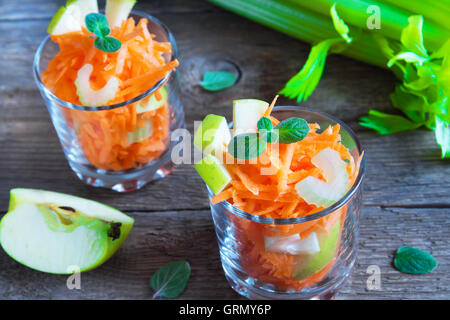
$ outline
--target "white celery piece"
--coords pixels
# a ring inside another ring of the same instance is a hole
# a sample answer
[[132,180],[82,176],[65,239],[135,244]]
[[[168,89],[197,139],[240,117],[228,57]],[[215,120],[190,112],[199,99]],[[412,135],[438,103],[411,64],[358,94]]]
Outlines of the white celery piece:
[[110,100],[114,98],[119,88],[119,80],[115,77],[111,77],[104,87],[98,90],[91,89],[89,78],[93,70],[93,66],[90,64],[86,64],[78,70],[77,77],[75,83],[77,90],[77,94],[79,98],[81,103],[86,106],[101,106],[106,104]]
[[299,234],[295,234],[288,236],[282,237],[278,236],[272,237],[264,237],[265,243],[265,250],[269,252],[284,253],[293,255],[308,254],[314,254],[320,251],[320,247],[318,238],[315,232],[312,232],[305,240],[301,240]]
[[309,204],[313,204],[319,207],[328,207],[340,199],[348,191],[349,185],[349,178],[346,168],[346,164],[341,158],[338,152],[327,147],[311,159],[312,163],[321,170],[326,182],[314,177],[310,176],[298,182],[295,186],[295,188],[299,196],[305,200]]

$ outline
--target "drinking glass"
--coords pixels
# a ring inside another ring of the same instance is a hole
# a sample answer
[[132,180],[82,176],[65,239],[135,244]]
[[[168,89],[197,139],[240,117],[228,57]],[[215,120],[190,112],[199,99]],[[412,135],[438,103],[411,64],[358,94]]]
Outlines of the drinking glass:
[[[48,63],[58,51],[58,45],[47,36],[39,46],[35,55],[33,69],[35,80],[49,112],[64,153],[72,169],[80,180],[92,186],[109,188],[119,192],[135,191],[150,181],[164,177],[174,170],[174,164],[171,160],[171,150],[178,142],[170,140],[171,132],[179,128],[184,128],[184,111],[180,96],[180,87],[178,71],[172,71],[164,78],[141,94],[127,101],[105,106],[87,106],[73,104],[58,98],[44,84],[41,76]],[[154,17],[140,11],[133,11],[130,16],[137,22],[142,18],[147,18],[149,31],[155,35],[155,40],[161,42],[170,42],[172,51],[164,56],[166,62],[176,59],[178,55],[176,41],[169,29]],[[148,112],[144,109],[139,111],[140,104],[149,103],[151,98],[159,107]]]
[[[357,138],[351,129],[341,121],[325,113],[297,106],[284,106],[274,108],[273,115],[281,121],[291,117],[303,118],[309,123],[318,123],[321,128],[318,132],[336,124],[340,125],[341,142],[350,152],[358,172],[355,173],[355,180],[347,193],[330,207],[309,215],[290,219],[281,219],[262,217],[245,212],[224,201],[214,205],[210,202],[211,210],[217,236],[221,261],[225,275],[232,288],[240,294],[252,299],[331,299],[351,273],[357,254],[361,200],[361,190],[365,169],[365,161],[362,148]],[[312,256],[304,254],[294,254],[267,252],[264,246],[268,238],[276,236],[292,236],[306,233],[317,225],[324,227],[325,231],[316,231],[321,245],[320,252]],[[207,187],[210,200],[215,194]],[[359,169],[356,164],[360,160]]]

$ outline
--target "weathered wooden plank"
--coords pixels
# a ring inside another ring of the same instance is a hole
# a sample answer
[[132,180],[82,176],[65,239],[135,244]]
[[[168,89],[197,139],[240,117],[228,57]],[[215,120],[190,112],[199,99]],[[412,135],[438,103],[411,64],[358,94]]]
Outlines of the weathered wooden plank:
[[[151,299],[152,293],[149,284],[149,278],[158,268],[166,263],[177,260],[188,260],[192,268],[192,274],[185,292],[179,297],[185,299],[234,299],[240,297],[230,289],[222,271],[212,221],[209,210],[193,211],[178,212],[150,212],[130,213],[136,220],[135,225],[128,239],[114,257],[98,269],[81,274],[81,290],[67,290],[66,285],[66,276],[44,274],[27,268],[13,261],[2,251],[0,255],[0,298],[75,299]],[[441,230],[449,230],[448,214],[450,210],[428,209],[408,209],[371,207],[363,209],[361,228],[360,252],[352,278],[346,283],[337,298],[341,299],[447,299],[450,295],[450,280],[448,276],[450,259],[448,234]],[[404,245],[412,245],[428,251],[434,255],[439,264],[436,270],[426,275],[413,275],[401,274],[392,267],[393,254],[397,248]],[[372,265],[380,266],[381,273],[381,291],[370,291],[366,289],[367,268]]]
[[[167,178],[153,183],[136,193],[122,195],[107,190],[91,188],[81,184],[70,171],[32,77],[32,58],[52,14],[61,3],[57,1],[29,0],[20,2],[0,1],[0,20],[2,56],[0,60],[0,173],[0,212],[5,212],[8,202],[8,190],[13,187],[41,188],[70,193],[99,200],[131,213],[137,219],[134,231],[118,254],[99,269],[83,274],[82,291],[67,291],[64,277],[39,273],[23,267],[9,259],[4,252],[0,252],[0,298],[144,298],[152,298],[147,280],[160,265],[176,259],[189,259],[193,268],[192,278],[182,298],[238,298],[228,286],[221,270],[204,185],[191,166],[183,165]],[[432,132],[420,131],[380,137],[358,126],[357,119],[371,108],[391,110],[389,96],[395,81],[390,72],[338,56],[330,56],[327,63],[327,70],[317,90],[304,105],[328,112],[346,121],[358,134],[367,152],[368,167],[364,198],[363,219],[359,260],[352,279],[342,290],[340,298],[373,299],[397,298],[447,299],[450,295],[448,273],[449,258],[448,243],[450,200],[448,191],[450,187],[448,161],[439,160],[439,153]],[[152,12],[174,31],[180,50],[182,89],[189,130],[194,120],[200,120],[208,113],[231,115],[231,99],[251,97],[269,100],[306,59],[309,49],[308,45],[220,9],[204,1],[160,1],[139,2],[137,9]],[[440,264],[434,273],[423,276],[402,275],[391,267],[393,252],[401,245],[413,245],[432,252]],[[225,66],[236,66],[243,74],[236,86],[219,93],[206,93],[197,84],[204,72]],[[374,264],[380,266],[382,273],[382,291],[366,291],[367,267]],[[294,102],[281,98],[279,104],[292,104]]]

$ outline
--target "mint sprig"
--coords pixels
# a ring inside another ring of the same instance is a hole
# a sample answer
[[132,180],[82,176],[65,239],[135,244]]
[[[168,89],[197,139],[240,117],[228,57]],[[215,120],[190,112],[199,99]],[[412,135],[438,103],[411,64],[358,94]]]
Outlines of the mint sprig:
[[291,144],[303,140],[309,132],[309,127],[306,121],[300,118],[290,118],[283,121],[274,127],[271,120],[266,117],[261,117],[257,123],[258,133],[245,133],[234,136],[232,141],[228,146],[228,151],[235,159],[244,159],[246,160],[255,158],[262,154],[268,143],[273,143],[278,142],[282,144]]
[[113,37],[109,36],[111,29],[110,31],[109,25],[107,19],[104,15],[97,13],[91,13],[85,16],[85,23],[88,30],[96,35],[97,37],[94,42],[94,46],[98,49],[102,51],[111,53],[118,51],[121,47],[121,42],[117,39]]

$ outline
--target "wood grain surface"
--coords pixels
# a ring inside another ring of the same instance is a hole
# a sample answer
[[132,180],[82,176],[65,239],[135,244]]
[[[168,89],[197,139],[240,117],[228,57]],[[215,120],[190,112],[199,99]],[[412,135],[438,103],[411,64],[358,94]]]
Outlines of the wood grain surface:
[[[186,290],[180,297],[184,299],[239,299],[238,295],[228,286],[220,265],[215,235],[203,183],[190,165],[181,165],[167,178],[150,184],[138,192],[126,194],[84,186],[70,170],[31,73],[33,55],[43,37],[49,20],[62,1],[40,0],[12,1],[0,0],[0,44],[2,51],[0,68],[0,214],[7,210],[10,189],[14,187],[42,188],[91,198],[114,206],[136,218],[136,223],[128,239],[114,257],[98,269],[82,274],[82,290],[67,290],[65,277],[41,273],[22,266],[0,251],[0,299],[150,299],[152,295],[148,279],[162,265],[173,260],[186,259],[192,264],[192,275]],[[303,105],[330,113],[348,123],[357,133],[367,154],[367,172],[363,198],[359,257],[353,275],[338,295],[338,299],[450,299],[449,261],[450,167],[448,161],[442,161],[432,131],[421,130],[382,137],[357,125],[358,118],[372,108],[391,110],[389,94],[393,89],[395,80],[391,72],[339,56],[330,56],[323,79],[314,94]],[[179,46],[181,66],[182,99],[185,107],[187,128],[192,130],[194,120],[200,120],[208,113],[224,114],[231,119],[231,100],[252,97],[269,100],[306,60],[310,46],[221,9],[201,0],[160,0],[138,2],[136,9],[152,13],[172,30]],[[393,254],[397,248],[404,245],[416,246],[433,254],[440,264],[431,274],[417,276],[401,274],[392,267]],[[203,72],[225,66],[238,69],[243,75],[235,86],[219,93],[206,93],[197,84]],[[381,268],[381,291],[367,291],[367,269],[372,264]],[[297,105],[292,101],[281,98],[279,105]]]

